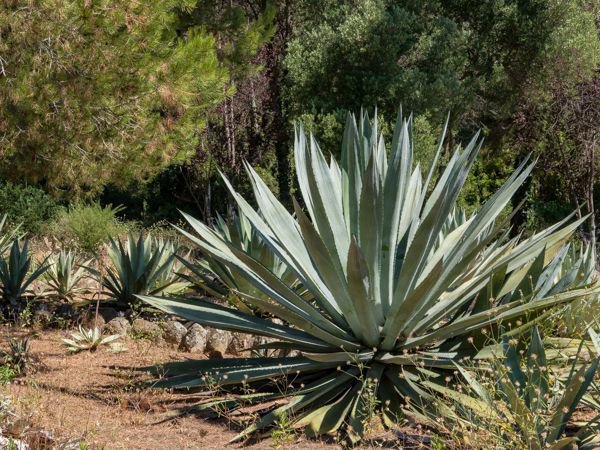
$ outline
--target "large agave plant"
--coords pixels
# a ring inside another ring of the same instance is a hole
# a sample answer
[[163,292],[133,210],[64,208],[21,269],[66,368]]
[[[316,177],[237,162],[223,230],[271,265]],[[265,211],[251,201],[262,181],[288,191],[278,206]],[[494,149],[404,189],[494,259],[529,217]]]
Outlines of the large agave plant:
[[102,277],[98,271],[92,270],[100,280],[111,298],[119,305],[125,307],[137,302],[136,295],[163,295],[181,293],[189,284],[180,280],[176,273],[179,269],[179,265],[176,260],[177,245],[169,240],[155,239],[150,236],[144,237],[140,234],[137,239],[130,233],[124,246],[121,241],[111,240],[108,252],[112,265],[107,269],[107,273]]
[[[231,393],[240,388],[240,396],[221,399],[229,408],[279,397],[290,397],[290,401],[266,414],[237,437],[242,438],[285,417],[315,435],[344,430],[352,442],[360,440],[373,414],[382,414],[387,424],[402,416],[402,406],[408,401],[421,402],[424,390],[423,379],[441,383],[456,370],[455,363],[465,356],[475,356],[486,343],[477,341],[482,335],[499,333],[499,324],[512,329],[541,315],[553,307],[596,292],[597,286],[585,286],[570,290],[561,288],[515,294],[516,275],[539,263],[543,253],[542,269],[549,271],[565,241],[582,222],[569,218],[521,242],[500,231],[495,221],[534,166],[525,160],[477,213],[449,231],[447,225],[461,189],[482,143],[477,134],[464,149],[456,148],[436,182],[432,182],[443,143],[442,135],[436,155],[423,180],[420,166],[413,163],[410,120],[397,120],[388,157],[383,137],[378,136],[377,118],[371,123],[365,113],[357,121],[350,115],[344,134],[341,162],[327,161],[314,138],[298,128],[295,138],[295,165],[304,207],[294,201],[294,215],[287,211],[250,166],[246,166],[260,214],[226,182],[240,210],[269,247],[295,275],[311,297],[307,302],[272,270],[201,222],[185,216],[197,234],[185,233],[204,252],[242,276],[268,297],[245,298],[253,307],[280,319],[283,324],[205,301],[143,297],[149,304],[207,326],[271,337],[271,348],[291,348],[301,353],[296,357],[188,361],[169,365],[166,378],[159,383],[164,387],[188,388],[220,385]],[[252,387],[258,391],[244,396]]]
[[[251,313],[254,309],[244,301],[246,297],[259,297],[266,301],[269,297],[243,274],[216,258],[210,253],[204,252],[202,258],[195,264],[191,264],[184,259],[180,259],[190,270],[192,275],[188,278],[212,296],[222,301],[229,302],[241,310]],[[227,223],[221,216],[217,216],[213,229],[220,238],[259,261],[281,280],[293,289],[298,289],[298,279],[265,242],[244,214],[240,212]]]

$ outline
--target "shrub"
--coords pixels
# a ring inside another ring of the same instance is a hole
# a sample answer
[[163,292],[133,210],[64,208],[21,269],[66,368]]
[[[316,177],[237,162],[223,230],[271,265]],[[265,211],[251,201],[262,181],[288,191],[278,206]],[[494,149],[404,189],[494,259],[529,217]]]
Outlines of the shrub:
[[96,252],[99,246],[108,241],[111,236],[115,236],[124,231],[125,227],[117,218],[118,213],[122,211],[123,208],[119,206],[115,207],[111,205],[103,206],[97,203],[89,204],[76,204],[61,212],[55,223],[49,229],[49,233],[67,246],[80,248],[83,252],[92,253]]
[[301,355],[281,358],[238,358],[171,363],[162,369],[168,375],[158,382],[159,386],[182,389],[205,388],[215,383],[239,395],[221,400],[230,408],[288,397],[289,401],[266,414],[236,437],[240,440],[286,416],[313,436],[343,431],[351,444],[361,440],[375,414],[389,425],[405,419],[405,404],[433,406],[430,384],[456,378],[456,365],[479,354],[488,344],[487,335],[499,335],[501,324],[514,331],[551,312],[553,307],[599,292],[600,287],[589,279],[583,285],[561,275],[565,242],[583,220],[568,223],[572,216],[526,240],[510,239],[495,222],[534,167],[526,159],[487,202],[469,217],[456,214],[457,201],[482,143],[477,134],[464,149],[458,147],[447,161],[436,183],[432,181],[443,146],[443,135],[424,180],[419,165],[414,165],[410,120],[397,120],[389,153],[376,124],[363,113],[358,119],[348,117],[340,164],[326,159],[314,138],[297,129],[294,152],[298,183],[305,207],[296,201],[291,215],[250,166],[246,166],[259,210],[255,209],[225,180],[237,205],[269,247],[296,276],[311,298],[307,301],[250,253],[233,245],[208,226],[186,215],[195,233],[185,233],[203,251],[246,278],[270,299],[246,298],[248,304],[278,320],[247,314],[233,308],[198,299],[141,297],[151,305],[206,326],[274,338],[263,347],[296,350]]
[[15,184],[8,182],[2,182],[0,185],[0,211],[4,214],[8,214],[8,220],[12,225],[22,224],[22,231],[28,232],[32,234],[36,234],[40,232],[44,224],[54,219],[61,209],[58,203],[41,189],[33,186]]
[[18,373],[14,368],[4,365],[0,365],[0,386],[4,386],[8,384],[18,377]]

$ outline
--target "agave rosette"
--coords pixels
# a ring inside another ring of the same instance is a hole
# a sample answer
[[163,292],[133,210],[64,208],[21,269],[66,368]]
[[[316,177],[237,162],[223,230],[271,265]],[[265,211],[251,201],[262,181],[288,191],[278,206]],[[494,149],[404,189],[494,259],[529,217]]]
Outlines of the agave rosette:
[[134,295],[169,295],[181,293],[188,287],[188,283],[181,280],[177,274],[180,265],[175,257],[179,247],[173,242],[168,240],[156,239],[149,235],[145,239],[142,233],[136,238],[130,233],[124,246],[121,241],[111,240],[108,250],[112,265],[108,268],[105,276],[101,276],[99,271],[88,269],[100,278],[110,297],[120,305],[127,306],[138,301]]
[[71,251],[62,250],[57,254],[50,255],[48,259],[48,269],[42,276],[42,280],[50,289],[52,295],[56,295],[59,299],[74,303],[82,302],[82,295],[89,292],[89,289],[82,285],[83,280],[90,275],[87,268],[93,263],[91,259],[78,261],[77,255]]
[[[413,163],[410,120],[397,120],[388,157],[383,137],[378,136],[376,116],[372,124],[365,113],[357,121],[350,115],[344,133],[341,162],[327,161],[314,138],[298,127],[295,138],[296,173],[304,207],[294,201],[294,215],[287,211],[252,168],[246,165],[258,209],[254,208],[225,180],[239,209],[272,252],[291,270],[312,298],[308,302],[262,262],[192,217],[185,216],[195,233],[183,232],[204,252],[247,280],[265,296],[246,296],[245,300],[258,310],[282,320],[277,322],[203,300],[140,298],[165,311],[208,326],[273,338],[268,347],[295,349],[301,356],[285,358],[242,358],[174,363],[167,366],[167,375],[158,385],[177,388],[201,388],[216,383],[230,392],[255,386],[257,393],[223,398],[228,407],[280,397],[291,397],[289,402],[270,412],[240,434],[239,438],[268,426],[284,414],[314,435],[335,432],[343,427],[351,441],[361,440],[373,403],[387,424],[399,418],[407,401],[424,404],[425,382],[441,382],[455,371],[455,363],[465,356],[474,356],[486,342],[479,342],[479,336],[496,332],[500,324],[526,323],[554,307],[596,292],[596,285],[569,286],[535,295],[517,294],[520,276],[542,259],[542,269],[549,271],[566,240],[584,219],[572,222],[571,217],[527,239],[510,238],[494,222],[534,167],[526,159],[476,214],[448,225],[461,189],[483,141],[476,135],[464,149],[457,147],[434,184],[433,180],[445,136],[441,137],[435,157],[423,180],[420,166]],[[279,383],[289,383],[283,391]]]
[[18,238],[12,242],[9,254],[6,258],[0,257],[0,290],[2,294],[2,299],[5,304],[11,308],[18,307],[24,296],[28,295],[32,283],[44,273],[48,269],[47,260],[42,261],[36,269],[32,270],[32,259],[29,253],[28,240],[25,239],[21,248]]

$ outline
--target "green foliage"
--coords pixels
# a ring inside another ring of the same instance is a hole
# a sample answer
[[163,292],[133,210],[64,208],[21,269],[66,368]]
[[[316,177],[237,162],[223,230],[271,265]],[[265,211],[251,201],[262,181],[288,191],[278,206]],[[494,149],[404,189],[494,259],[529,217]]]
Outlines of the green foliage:
[[8,222],[14,226],[20,224],[22,231],[34,234],[39,233],[45,223],[51,220],[57,215],[60,210],[58,203],[41,189],[33,186],[27,185],[15,184],[5,181],[0,184],[0,210],[8,216]]
[[32,265],[32,261],[28,251],[28,240],[25,240],[21,248],[18,240],[14,240],[10,252],[7,258],[0,258],[0,280],[3,304],[12,309],[21,306],[21,301],[26,294],[31,283],[38,278],[47,270],[48,266],[44,260],[32,273],[29,273]]
[[198,142],[198,128],[205,120],[207,111],[219,103],[226,95],[229,76],[227,69],[220,64],[215,39],[197,24],[179,35],[180,24],[179,13],[189,3],[178,0],[129,2],[125,0],[84,2],[74,0],[45,2],[16,0],[5,3],[0,12],[0,34],[5,38],[0,42],[1,70],[0,97],[3,105],[0,109],[0,130],[3,156],[0,173],[3,178],[44,185],[57,196],[75,198],[96,194],[108,182],[124,184],[133,179],[142,179],[173,162],[181,162],[193,154]]
[[287,415],[288,414],[282,414],[275,422],[275,427],[271,433],[271,437],[273,441],[272,448],[278,449],[289,445],[293,442],[294,438],[294,434],[293,423]]
[[[593,382],[598,368],[600,347],[600,338],[593,330],[589,331],[593,341],[585,351],[588,355],[590,351],[596,354],[591,360],[582,356],[584,341],[580,343],[570,365],[563,369],[549,360],[541,335],[537,327],[533,327],[528,348],[523,349],[518,339],[510,339],[505,336],[502,343],[503,357],[501,361],[495,363],[491,377],[485,377],[476,372],[468,371],[458,366],[476,400],[460,393],[454,397],[464,408],[485,421],[490,419],[510,424],[517,432],[518,446],[538,450],[546,448],[562,449],[581,446],[598,435],[598,425],[594,419],[585,425],[574,435],[565,436],[565,430],[569,421]],[[464,418],[473,423],[471,417],[468,413]]]
[[67,346],[67,351],[70,353],[77,353],[81,351],[88,351],[92,352],[96,351],[98,347],[108,344],[121,337],[117,334],[103,337],[101,331],[97,326],[92,329],[87,329],[79,325],[79,333],[71,333],[72,339],[63,339],[64,344]]
[[[297,129],[295,140],[296,175],[306,210],[295,201],[293,216],[278,202],[254,170],[247,164],[258,210],[253,207],[227,183],[238,207],[267,245],[296,276],[311,298],[308,302],[271,269],[194,218],[185,216],[195,233],[185,233],[200,249],[234,271],[240,272],[270,299],[246,298],[251,306],[283,323],[202,300],[150,297],[139,297],[162,310],[208,326],[274,338],[262,348],[296,349],[301,356],[282,358],[262,358],[191,361],[169,364],[159,386],[174,388],[208,387],[210,379],[240,395],[221,401],[230,407],[288,397],[290,401],[266,414],[236,437],[242,439],[273,424],[285,414],[298,426],[304,426],[312,436],[343,431],[351,444],[360,441],[374,412],[390,424],[402,419],[405,403],[417,404],[426,409],[435,407],[435,396],[427,393],[447,377],[453,378],[457,363],[476,356],[488,346],[486,335],[499,335],[501,323],[515,332],[550,313],[554,307],[600,292],[591,274],[575,282],[562,269],[566,241],[583,220],[570,223],[570,217],[522,242],[518,237],[510,239],[495,222],[534,167],[526,159],[487,202],[470,217],[456,213],[457,200],[482,143],[478,135],[451,155],[435,183],[431,180],[444,145],[443,134],[424,181],[419,164],[413,167],[412,122],[399,118],[393,133],[389,156],[375,116],[372,124],[364,113],[357,118],[348,116],[340,165],[333,159],[327,161],[314,138]],[[260,386],[260,395],[247,395],[247,389]]]
[[181,27],[185,29],[196,27],[200,23],[210,32],[217,36],[221,43],[218,54],[218,58],[223,65],[228,67],[233,80],[238,81],[257,73],[260,68],[253,60],[261,45],[272,36],[275,30],[273,23],[276,8],[269,2],[264,5],[253,5],[252,14],[248,14],[244,7],[236,2],[229,2],[228,6],[217,0],[191,0],[180,6],[178,13]]
[[106,275],[93,271],[109,294],[111,300],[121,307],[128,307],[138,303],[137,295],[166,295],[179,293],[187,289],[188,283],[181,281],[176,273],[179,269],[179,265],[176,260],[178,246],[175,242],[161,239],[153,239],[149,234],[145,239],[142,233],[137,239],[130,233],[125,245],[119,240],[111,240],[108,252],[112,265],[107,268]]
[[0,365],[0,385],[4,386],[8,384],[18,376],[18,375],[17,371],[13,368],[4,365]]
[[[509,152],[505,152],[501,154],[493,154],[490,150],[481,152],[484,154],[475,163],[472,170],[469,174],[465,186],[458,203],[470,213],[480,208],[502,185],[510,175],[515,165],[514,156]],[[557,217],[558,220],[566,214]]]
[[60,250],[59,254],[53,254],[47,259],[48,267],[47,271],[42,275],[42,279],[46,285],[50,288],[50,294],[70,303],[77,303],[81,294],[87,292],[87,289],[81,286],[81,282],[90,272],[86,269],[92,264],[92,260],[78,261],[77,255],[73,251]]
[[599,56],[593,16],[576,0],[565,1],[552,0],[531,2],[527,8],[516,2],[473,2],[467,1],[395,2],[388,0],[375,0],[342,2],[305,0],[296,4],[297,25],[285,60],[288,76],[286,87],[288,102],[295,117],[312,107],[319,113],[327,114],[342,108],[355,110],[364,105],[379,105],[390,115],[400,102],[410,111],[433,114],[434,120],[440,120],[449,109],[462,120],[472,123],[482,117],[493,120],[510,117],[526,83],[542,87],[549,77],[556,75],[555,56],[562,55],[561,76],[565,79],[587,72],[588,76],[597,65]]
[[102,206],[98,203],[85,204],[77,203],[62,211],[54,223],[48,227],[49,234],[61,241],[66,246],[78,248],[88,253],[93,254],[97,251],[99,246],[108,241],[111,236],[117,235],[125,230],[124,226],[118,219],[118,214],[124,209],[120,206],[114,207],[112,205]]
[[[598,94],[578,93],[577,85],[591,80],[600,62],[600,41],[597,37],[596,19],[599,9],[597,3],[574,0],[539,0],[528,2],[475,2],[467,0],[435,1],[352,0],[347,2],[304,0],[292,3],[293,29],[283,64],[287,72],[284,80],[283,105],[289,121],[300,119],[320,136],[323,147],[337,155],[342,136],[331,132],[343,127],[345,111],[378,104],[386,116],[392,116],[399,104],[416,115],[414,130],[429,141],[438,134],[434,129],[427,131],[428,125],[441,123],[447,112],[451,110],[451,133],[442,160],[449,156],[458,138],[467,138],[474,128],[485,127],[487,136],[485,155],[472,173],[460,203],[470,211],[477,209],[530,151],[542,155],[542,168],[533,180],[540,182],[540,189],[530,192],[535,204],[530,213],[529,224],[539,223],[543,226],[553,223],[551,215],[544,212],[542,204],[553,200],[556,210],[572,210],[577,206],[572,197],[577,195],[581,204],[590,201],[584,195],[584,188],[589,182],[572,183],[591,166],[581,155],[581,142],[571,136],[566,151],[570,156],[567,164],[557,151],[567,128],[559,125],[562,121],[548,113],[549,105],[555,103],[562,116],[596,109]],[[565,106],[568,102],[552,93],[558,88],[566,90],[571,100],[588,98],[588,105],[580,109]],[[592,117],[589,128],[593,135],[598,118]],[[519,216],[513,224],[520,228],[524,221]],[[526,194],[519,194],[514,202],[518,205]],[[421,163],[429,160],[418,154]],[[588,135],[587,142],[593,142],[593,136]],[[544,216],[537,221],[537,212]],[[415,135],[415,143],[422,137]]]

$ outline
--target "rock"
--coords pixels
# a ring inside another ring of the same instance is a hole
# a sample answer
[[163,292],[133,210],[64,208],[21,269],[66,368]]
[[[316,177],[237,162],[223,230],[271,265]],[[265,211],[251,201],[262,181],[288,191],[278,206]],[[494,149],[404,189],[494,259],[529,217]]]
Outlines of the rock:
[[164,338],[166,342],[172,344],[179,345],[188,332],[187,328],[180,322],[175,320],[170,320],[165,323],[163,328]]
[[72,320],[75,315],[76,314],[75,309],[70,303],[63,303],[58,306],[55,312],[55,316],[61,317],[68,320]]
[[121,315],[115,308],[107,307],[103,307],[99,309],[99,315],[102,316],[106,323],[110,322],[113,318],[120,317]]
[[47,449],[56,448],[55,444],[56,444],[55,440],[52,434],[45,430],[35,429],[31,429],[24,433],[23,439],[27,444],[27,448],[34,449]]
[[138,318],[133,321],[132,326],[130,331],[130,335],[135,338],[149,339],[155,341],[162,339],[162,329],[157,323],[146,320],[147,319]]
[[258,338],[253,335],[241,333],[232,333],[230,342],[227,351],[232,355],[244,357],[248,357],[252,356],[251,348],[258,343]]
[[81,324],[83,327],[91,329],[96,327],[103,328],[106,323],[105,319],[99,314],[96,317],[95,310],[87,310],[82,316],[81,320]]
[[0,448],[5,449],[9,449],[11,448],[17,450],[26,450],[28,449],[28,445],[24,442],[18,439],[15,439],[11,437],[5,437],[0,435]]
[[109,334],[117,334],[123,336],[127,335],[130,329],[131,329],[131,325],[128,320],[124,317],[116,317],[111,320],[105,325],[104,330]]
[[205,352],[210,358],[223,358],[225,355],[232,339],[231,333],[221,330],[214,329],[209,332],[206,345]]
[[189,329],[181,342],[180,349],[186,351],[197,353],[203,353],[205,350],[207,342],[208,332],[205,328],[198,324],[194,323]]
[[43,326],[48,325],[53,319],[54,315],[46,304],[42,303],[36,306],[36,308],[33,314],[33,322],[39,324]]
[[29,421],[20,417],[15,418],[15,419],[4,424],[3,425],[1,433],[3,433],[14,436],[19,436],[23,435],[30,426],[31,425]]

